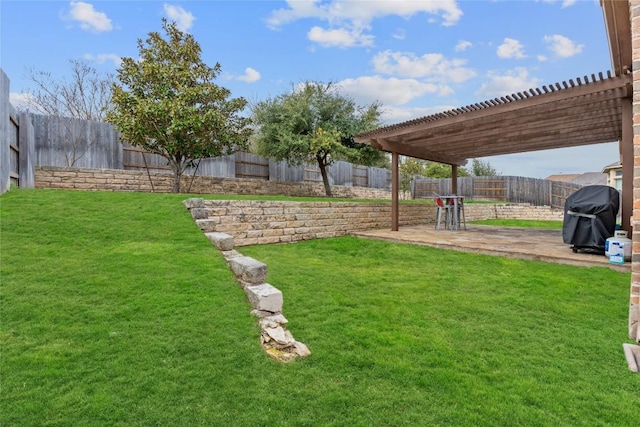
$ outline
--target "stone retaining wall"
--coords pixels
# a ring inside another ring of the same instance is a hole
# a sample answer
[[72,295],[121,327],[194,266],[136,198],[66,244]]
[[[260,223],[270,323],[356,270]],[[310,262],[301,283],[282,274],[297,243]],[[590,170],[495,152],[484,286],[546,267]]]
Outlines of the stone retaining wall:
[[[146,192],[171,193],[173,185],[173,175],[166,173],[151,173],[150,175],[143,171],[134,171],[103,169],[87,169],[56,167],[35,167],[35,188]],[[250,179],[211,177],[196,176],[193,181],[191,176],[182,178],[181,187],[185,192],[188,188],[190,194],[229,194],[252,195],[276,195],[306,197],[325,197],[324,185],[320,184],[315,184],[269,181]],[[361,187],[331,186],[334,197],[370,199],[391,199],[390,190]]]
[[564,211],[560,209],[553,209],[548,206],[534,206],[527,204],[480,204],[466,203],[465,208],[466,220],[470,221],[490,219],[515,219],[538,220],[554,220],[563,221]]
[[[203,232],[222,232],[233,236],[236,246],[277,243],[287,243],[318,238],[336,237],[346,235],[352,232],[391,227],[391,203],[321,202],[234,201],[216,200],[205,200],[203,208],[191,209],[192,215]],[[466,221],[499,218],[562,220],[562,211],[553,210],[548,207],[538,207],[522,205],[465,204]],[[430,224],[435,224],[436,205],[417,203],[400,204],[399,226]]]

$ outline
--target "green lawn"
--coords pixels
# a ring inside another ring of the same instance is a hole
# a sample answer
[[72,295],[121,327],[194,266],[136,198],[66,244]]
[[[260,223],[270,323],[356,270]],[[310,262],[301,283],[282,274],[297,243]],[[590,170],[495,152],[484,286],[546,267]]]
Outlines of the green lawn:
[[259,330],[243,291],[238,287],[223,258],[198,229],[181,202],[187,196],[158,194],[19,190],[0,196],[0,376],[0,425],[7,426],[491,426],[638,426],[640,376],[628,371],[621,346],[626,339],[630,276],[605,268],[585,268],[506,259],[346,237],[289,244],[240,248],[241,252],[269,264],[269,283],[284,291],[284,312],[294,337],[308,345],[313,355],[289,364],[279,364],[266,356],[259,343]]

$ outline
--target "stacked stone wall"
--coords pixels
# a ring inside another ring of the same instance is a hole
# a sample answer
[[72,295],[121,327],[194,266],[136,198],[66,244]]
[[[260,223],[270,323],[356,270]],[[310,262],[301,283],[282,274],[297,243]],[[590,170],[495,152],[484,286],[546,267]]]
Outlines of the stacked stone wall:
[[[154,173],[148,174],[142,171],[134,171],[103,169],[87,169],[56,167],[37,167],[35,174],[35,188],[144,192],[171,193],[173,186],[173,175],[166,173]],[[320,184],[297,183],[235,178],[207,177],[197,176],[193,181],[191,176],[182,178],[181,183],[182,190],[194,194],[229,194],[252,195],[277,195],[301,197],[325,197],[324,185]],[[335,197],[370,199],[391,199],[391,194],[389,190],[360,187],[332,186],[332,192]]]
[[527,204],[479,204],[467,203],[465,206],[465,215],[467,221],[473,221],[489,219],[511,219],[534,220],[554,220],[563,221],[564,211],[559,209],[553,209],[548,206],[534,206]]
[[[287,243],[318,238],[337,237],[346,235],[352,232],[391,227],[391,205],[386,203],[317,202],[238,201],[219,200],[204,200],[204,208],[191,211],[199,227],[205,232],[221,232],[233,236],[236,246],[242,246],[258,244]],[[467,221],[498,218],[503,219],[513,218],[524,219],[562,219],[562,212],[543,207],[519,205],[466,204],[465,211]],[[399,226],[430,225],[435,223],[436,205],[417,203],[400,204]]]
[[[233,236],[236,246],[277,243],[287,243],[318,238],[338,237],[357,231],[390,227],[391,221],[391,205],[387,203],[321,202],[233,201],[206,200],[202,212],[192,212],[199,227],[205,232],[222,232]],[[400,225],[412,225],[429,223],[435,216],[435,206],[424,204],[400,205]]]

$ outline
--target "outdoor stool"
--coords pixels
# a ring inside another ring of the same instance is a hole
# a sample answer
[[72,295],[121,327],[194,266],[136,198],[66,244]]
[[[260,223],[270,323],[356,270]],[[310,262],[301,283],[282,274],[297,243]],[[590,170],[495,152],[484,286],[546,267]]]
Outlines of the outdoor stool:
[[437,196],[435,200],[437,210],[436,215],[436,224],[435,226],[436,230],[440,230],[440,225],[443,219],[444,214],[444,220],[445,228],[449,228],[449,223],[452,222],[452,210],[453,206],[450,204],[443,201],[441,197]]

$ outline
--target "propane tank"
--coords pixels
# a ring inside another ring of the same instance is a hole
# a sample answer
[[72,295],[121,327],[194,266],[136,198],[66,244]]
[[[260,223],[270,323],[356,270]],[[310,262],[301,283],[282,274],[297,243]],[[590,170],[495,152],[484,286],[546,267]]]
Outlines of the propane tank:
[[627,231],[621,230],[615,230],[613,237],[606,239],[605,244],[605,254],[611,263],[622,264],[626,261],[631,261],[632,241],[627,236]]

